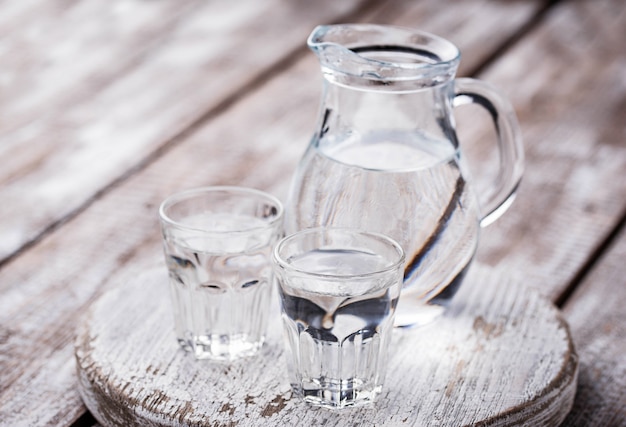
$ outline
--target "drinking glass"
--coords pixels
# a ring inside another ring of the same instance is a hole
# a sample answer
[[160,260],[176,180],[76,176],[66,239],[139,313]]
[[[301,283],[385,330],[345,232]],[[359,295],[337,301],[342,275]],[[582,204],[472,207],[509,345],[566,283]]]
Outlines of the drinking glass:
[[373,402],[381,391],[385,374],[387,353],[392,332],[395,309],[401,290],[404,253],[399,244],[384,235],[352,229],[321,228],[304,230],[286,237],[278,243],[273,253],[273,265],[278,284],[287,351],[287,366],[294,394],[312,404],[330,408],[339,408],[362,405]]
[[268,320],[272,290],[272,270],[270,264],[270,253],[282,232],[283,207],[278,199],[261,191],[246,188],[221,186],[192,189],[169,196],[159,207],[165,257],[169,272],[171,296],[173,304],[176,336],[180,345],[199,359],[231,360],[255,354],[263,344]]

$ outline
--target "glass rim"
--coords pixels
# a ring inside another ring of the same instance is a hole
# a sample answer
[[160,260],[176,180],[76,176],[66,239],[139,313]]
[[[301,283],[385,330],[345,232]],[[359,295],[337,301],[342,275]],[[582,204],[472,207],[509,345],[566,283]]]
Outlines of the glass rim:
[[[344,227],[318,227],[301,230],[284,237],[276,244],[272,253],[272,257],[277,266],[288,272],[299,274],[303,276],[316,277],[323,279],[353,279],[370,278],[374,276],[383,275],[398,268],[401,268],[405,261],[405,253],[402,247],[397,241],[386,235],[379,233],[354,228]],[[322,234],[329,232],[336,232],[346,234],[357,234],[374,239],[388,246],[393,248],[398,256],[393,262],[386,266],[367,273],[351,274],[320,273],[295,267],[280,255],[280,250],[287,244],[305,235]]]
[[[197,187],[179,191],[171,194],[162,201],[158,209],[159,217],[162,223],[183,230],[191,231],[209,235],[223,235],[237,233],[252,233],[266,230],[275,226],[281,222],[284,214],[284,207],[281,201],[276,197],[264,191],[248,187],[222,185],[224,186],[211,186]],[[230,194],[249,197],[254,196],[267,201],[271,203],[277,210],[276,215],[262,225],[255,226],[232,230],[214,230],[190,226],[172,218],[167,213],[167,209],[175,204],[185,200],[191,199],[200,195],[217,193]]]

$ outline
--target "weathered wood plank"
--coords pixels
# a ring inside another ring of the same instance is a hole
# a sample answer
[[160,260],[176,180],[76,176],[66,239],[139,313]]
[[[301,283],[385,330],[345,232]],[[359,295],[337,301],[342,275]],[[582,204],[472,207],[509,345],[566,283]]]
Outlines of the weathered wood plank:
[[[100,202],[0,270],[0,324],[2,329],[0,383],[0,418],[30,420],[41,425],[57,425],[70,423],[83,411],[72,370],[71,345],[76,317],[100,292],[119,283],[117,272],[139,272],[144,259],[158,256],[158,239],[154,219],[156,203],[175,188],[221,182],[245,184],[281,192],[288,181],[286,171],[292,169],[307,141],[317,108],[319,71],[311,55],[305,62],[281,77],[280,81],[253,96],[245,108],[239,107],[232,117],[218,119],[222,124],[197,133],[193,141],[162,159],[147,172]],[[161,124],[152,129],[163,117],[141,112],[118,110],[129,96],[154,89],[152,82],[169,77],[164,70],[175,69],[174,64],[167,62],[160,68],[158,54],[156,59],[138,68],[135,73],[108,87],[94,100],[76,107],[68,113],[80,133],[94,134],[94,144],[83,144],[84,158],[73,156],[69,147],[84,142],[79,137],[66,145],[59,137],[48,142],[70,157],[66,162],[60,154],[36,170],[35,174],[3,188],[5,198],[20,205],[11,212],[3,211],[3,219],[29,215],[33,189],[42,202],[56,204],[55,212],[71,207],[103,181],[96,159],[115,154],[103,167],[118,171],[129,167],[128,153],[144,156],[131,139],[146,132],[153,136],[164,130]],[[202,70],[199,66],[183,88],[170,83],[169,94],[181,90],[194,91]],[[101,143],[116,135],[116,148]],[[300,37],[292,36],[294,43],[304,43],[305,33]],[[55,188],[59,189],[47,200],[41,198]],[[180,32],[192,32],[193,25],[187,24]],[[190,101],[187,97],[178,104],[181,109]],[[123,144],[130,144],[130,149],[117,151]],[[87,190],[77,195],[75,185]],[[115,116],[102,119],[107,112],[114,112]],[[176,48],[163,49],[173,55]],[[6,233],[19,224],[14,221]],[[170,137],[167,132],[156,139]],[[89,132],[102,127],[102,132]],[[158,102],[149,105],[157,109]],[[123,120],[125,113],[132,117]]]
[[[377,17],[376,22],[392,22],[396,25],[406,26],[437,34],[449,40],[460,48],[462,55],[458,76],[464,76],[483,65],[485,61],[524,28],[534,22],[534,16],[544,9],[546,2],[541,0],[504,2],[495,0],[471,1],[449,1],[444,0],[437,2],[430,1],[410,2],[393,2]],[[473,25],[474,20],[483,22],[483,26]]]
[[512,426],[527,425],[559,426],[574,402],[578,361],[566,324],[551,303],[501,274],[474,266],[467,280],[476,285],[465,288],[447,314],[436,322],[421,330],[395,331],[384,390],[374,407],[335,411],[311,408],[292,395],[286,373],[278,301],[274,301],[266,345],[257,357],[229,364],[196,361],[178,347],[173,331],[167,269],[162,265],[135,277],[101,298],[93,307],[79,329],[76,352],[81,393],[91,411],[104,426],[199,426],[216,425],[261,426],[327,425],[340,426],[433,426],[468,425]]
[[[9,56],[20,57],[16,51],[23,48],[24,63],[8,61],[13,65],[4,72],[10,76],[0,139],[0,161],[7,166],[0,169],[0,198],[6,201],[0,212],[0,260],[10,255],[27,242],[37,238],[49,225],[61,220],[207,112],[215,108],[295,49],[304,49],[304,40],[315,24],[337,20],[358,8],[364,1],[311,3],[305,2],[238,2],[237,8],[226,2],[138,2],[119,0],[115,2],[89,2],[66,11],[53,9],[39,21],[10,38]],[[467,54],[462,66],[475,67],[532,16],[542,2],[536,1],[507,4],[495,1],[475,0],[455,3],[455,14],[439,13],[441,2],[431,0],[423,2],[392,2],[376,20],[382,21],[400,18],[399,24],[421,27],[451,37]],[[31,42],[27,37],[33,26],[41,33]]]
[[0,17],[12,16],[0,26],[0,33],[4,33],[0,61],[4,64],[0,81],[0,103],[3,115],[0,130],[0,156],[8,160],[0,171],[0,183],[6,185],[45,162],[45,158],[53,153],[55,147],[45,133],[54,131],[52,118],[62,116],[64,111],[89,98],[142,62],[152,49],[172,37],[180,20],[184,20],[200,4],[191,0],[176,2],[133,2],[125,0],[107,2],[84,2],[71,5],[64,1],[34,2],[4,2],[0,7]]
[[581,426],[590,427],[626,426],[626,361],[624,345],[626,341],[626,312],[623,305],[626,300],[626,284],[624,264],[626,257],[626,230],[623,230],[607,253],[569,300],[564,308],[564,314],[570,324],[572,333],[580,358],[579,386],[573,410],[563,425],[574,427]]
[[177,25],[202,6],[198,1],[186,0],[177,3],[165,2],[142,2],[123,0],[116,0],[109,2],[77,2],[71,3],[54,0],[47,3],[33,2],[29,10],[17,14],[9,1],[0,5],[0,14],[11,13],[21,15],[6,23],[9,28],[0,27],[0,32],[4,32],[3,45],[0,57],[4,65],[1,83],[3,90],[0,96],[3,106],[3,134],[37,120],[41,115],[50,114],[49,109],[65,107],[79,99],[89,96],[141,62],[143,58],[175,33]]
[[[108,7],[105,2],[89,2],[68,10],[66,19],[49,22],[50,29],[35,27],[37,43],[27,43],[33,58],[6,71],[10,81],[9,100],[3,108],[5,115],[1,131],[5,141],[11,141],[1,151],[2,163],[8,165],[0,175],[0,196],[5,202],[0,213],[0,259],[5,258],[27,242],[35,238],[51,224],[62,219],[209,111],[240,91],[296,49],[304,49],[303,42],[316,23],[335,20],[354,12],[364,1],[310,3],[306,2],[256,1],[237,2],[236,8],[229,2],[195,2],[192,13],[185,13],[177,22],[175,8],[192,8],[185,3],[120,1]],[[122,53],[127,41],[136,47],[125,59]],[[103,61],[116,63],[118,55],[122,57],[118,66],[98,67]],[[45,45],[47,33],[52,33],[52,47]],[[18,33],[13,50],[20,49],[21,39]],[[151,20],[150,7],[157,8]],[[159,20],[164,22],[159,26],[151,23]],[[147,4],[145,17],[140,11]],[[79,8],[76,18],[70,13]],[[120,16],[118,23],[111,15]],[[101,25],[91,25],[93,19]]]
[[[0,383],[11,388],[0,396],[0,411],[14,414],[30,405],[30,413],[44,424],[70,419],[68,413],[77,414],[78,397],[71,383],[75,377],[65,378],[61,368],[71,355],[72,325],[76,324],[76,317],[99,293],[120,283],[122,275],[139,272],[146,261],[160,257],[158,231],[155,215],[156,204],[167,194],[176,189],[193,185],[225,183],[250,185],[283,195],[289,175],[308,140],[318,102],[317,65],[310,56],[270,85],[252,93],[244,103],[232,107],[182,143],[142,173],[95,203],[87,211],[0,270],[0,292],[4,293],[0,305],[0,323],[2,327]],[[613,183],[606,189],[601,185],[616,172],[613,166],[589,183],[599,191],[620,195]],[[527,227],[538,239],[545,230],[532,227],[533,215],[516,219],[518,230]],[[530,183],[537,192],[552,181],[548,170],[543,178],[539,167],[538,174]],[[489,77],[504,89],[510,72],[505,67]],[[613,211],[600,202],[596,215],[614,220]],[[530,160],[531,164],[542,163],[539,151]],[[538,136],[545,135],[547,124],[535,131]],[[544,81],[534,80],[537,85],[547,85],[550,80],[548,75]],[[550,100],[544,99],[539,107],[548,109]],[[568,146],[557,141],[555,147],[565,150]],[[550,283],[539,280],[538,285],[549,287]],[[584,235],[594,243],[598,236]],[[555,244],[568,245],[558,238]],[[30,403],[22,398],[30,393]],[[516,104],[524,105],[518,96]],[[555,215],[562,215],[563,210],[557,210]],[[567,164],[577,165],[578,159]],[[280,97],[280,102],[268,100]]]
[[[586,260],[619,220],[626,209],[626,127],[626,53],[623,43],[626,38],[626,10],[620,0],[603,0],[591,2],[561,2],[547,16],[544,23],[520,42],[481,77],[497,85],[512,101],[518,113],[525,140],[527,165],[516,202],[502,218],[483,231],[478,259],[490,265],[505,264],[510,270],[520,272],[536,283],[542,283],[542,290],[554,300],[563,292]],[[488,134],[484,131],[474,134],[474,142],[489,138]]]
[[[4,268],[0,273],[0,286],[3,295],[0,301],[1,331],[0,408],[0,420],[23,420],[26,424],[51,425],[69,424],[84,411],[82,404],[75,388],[74,366],[71,347],[75,314],[82,311],[89,298],[107,279],[115,269],[124,265],[126,258],[132,258],[132,247],[121,250],[119,246],[110,253],[114,258],[104,262],[100,259],[103,252],[107,252],[106,243],[108,233],[93,235],[90,243],[84,239],[102,224],[102,211],[99,219],[82,229],[83,237],[69,239],[83,249],[62,249],[64,243],[53,243],[54,249],[46,245],[42,252],[27,261],[17,276],[6,272],[12,268]],[[139,244],[155,230],[144,230],[133,241]],[[111,221],[105,229],[114,230],[117,219],[105,214]],[[25,294],[20,291],[18,296],[6,288],[18,288],[25,284]],[[51,333],[52,319],[58,320],[59,333]],[[52,194],[55,203],[63,204],[64,200],[61,194]],[[154,214],[152,209],[144,212],[149,223]],[[323,19],[313,13],[307,13],[310,20]],[[26,192],[28,185],[15,188],[16,198],[20,189]],[[102,249],[94,252],[87,250],[80,255],[89,246]],[[93,281],[81,277],[83,273],[97,279]],[[17,318],[23,315],[29,320],[22,323]],[[206,162],[201,162],[196,165],[200,171]],[[39,196],[45,196],[48,191],[40,190]],[[303,39],[309,30],[301,29]],[[331,13],[337,9],[327,8],[326,13]],[[83,165],[76,164],[77,168],[83,169]],[[55,293],[63,288],[62,295]],[[32,185],[36,186],[37,180],[33,179]],[[194,22],[199,25],[200,17]]]

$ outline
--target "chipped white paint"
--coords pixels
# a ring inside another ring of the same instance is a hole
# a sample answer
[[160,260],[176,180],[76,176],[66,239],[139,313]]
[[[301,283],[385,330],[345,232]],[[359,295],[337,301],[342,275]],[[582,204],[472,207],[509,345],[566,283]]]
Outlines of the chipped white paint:
[[465,286],[446,315],[425,328],[408,331],[396,330],[384,392],[375,407],[335,412],[306,406],[292,396],[285,374],[280,322],[276,306],[267,344],[258,357],[231,364],[195,361],[178,348],[172,330],[165,267],[157,267],[119,286],[96,302],[80,328],[76,344],[77,365],[82,396],[89,409],[103,425],[146,426],[210,425],[255,426],[331,425],[336,426],[368,425],[419,426],[475,425],[482,422],[496,426],[533,425],[558,426],[571,407],[576,389],[577,359],[567,326],[556,309],[536,293],[512,283],[502,274],[475,265],[471,271]]

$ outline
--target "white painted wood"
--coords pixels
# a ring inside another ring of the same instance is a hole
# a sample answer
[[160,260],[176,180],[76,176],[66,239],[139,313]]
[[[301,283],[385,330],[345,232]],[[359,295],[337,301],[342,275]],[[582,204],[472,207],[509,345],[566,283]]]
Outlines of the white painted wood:
[[280,320],[276,304],[267,343],[259,356],[231,364],[195,360],[179,348],[173,334],[165,267],[156,267],[121,284],[95,303],[79,329],[76,345],[77,368],[83,400],[103,426],[177,426],[182,425],[293,426],[297,425],[370,426],[454,426],[477,425],[506,426],[558,426],[571,407],[576,389],[577,359],[567,326],[559,312],[536,292],[515,284],[503,274],[475,266],[471,271],[466,286],[446,315],[427,327],[408,331],[396,331],[384,391],[375,407],[335,411],[309,407],[292,396],[285,373]]

